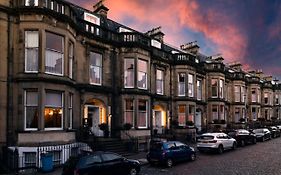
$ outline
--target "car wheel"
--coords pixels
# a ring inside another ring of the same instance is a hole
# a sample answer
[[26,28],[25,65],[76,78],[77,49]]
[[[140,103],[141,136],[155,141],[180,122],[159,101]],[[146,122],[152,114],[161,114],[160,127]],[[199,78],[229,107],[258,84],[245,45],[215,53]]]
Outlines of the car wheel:
[[241,147],[244,147],[245,145],[245,141],[243,140],[241,140]]
[[129,172],[129,175],[137,175],[138,173],[136,169],[137,168],[131,168]]
[[253,138],[252,143],[255,144],[257,143],[257,139],[255,138]]
[[193,153],[191,153],[190,158],[191,161],[195,161],[196,157],[197,156]]
[[171,159],[167,159],[166,162],[166,166],[169,168],[173,166],[173,160]]
[[235,142],[234,142],[232,148],[234,151],[237,147],[237,143]]
[[221,154],[223,153],[224,149],[222,145],[219,145],[218,149],[218,153]]

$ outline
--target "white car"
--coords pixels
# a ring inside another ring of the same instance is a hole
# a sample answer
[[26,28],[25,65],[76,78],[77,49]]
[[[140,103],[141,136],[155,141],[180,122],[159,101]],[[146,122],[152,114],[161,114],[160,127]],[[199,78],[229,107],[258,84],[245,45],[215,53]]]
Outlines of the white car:
[[224,150],[229,149],[236,149],[237,145],[237,143],[235,139],[231,137],[224,133],[207,133],[203,134],[199,137],[197,145],[197,149],[201,152],[206,151],[216,150],[217,152],[221,154]]

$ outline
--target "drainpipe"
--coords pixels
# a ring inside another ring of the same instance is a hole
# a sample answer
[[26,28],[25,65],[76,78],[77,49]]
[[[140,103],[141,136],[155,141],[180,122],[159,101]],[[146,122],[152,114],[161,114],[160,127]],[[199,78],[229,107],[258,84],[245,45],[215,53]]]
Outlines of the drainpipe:
[[110,55],[111,65],[112,84],[113,90],[112,88],[111,103],[111,119],[110,124],[111,136],[116,136],[113,134],[117,134],[114,131],[115,126],[117,122],[116,119],[117,114],[116,111],[117,108],[115,107],[117,106],[116,101],[118,87],[116,85],[116,58],[117,60],[116,52],[116,48],[113,48],[111,51],[111,57]]

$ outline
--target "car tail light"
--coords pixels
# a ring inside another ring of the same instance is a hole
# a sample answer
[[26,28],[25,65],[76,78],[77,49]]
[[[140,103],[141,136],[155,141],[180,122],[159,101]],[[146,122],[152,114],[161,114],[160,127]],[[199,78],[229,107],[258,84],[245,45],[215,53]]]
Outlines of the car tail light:
[[216,143],[218,141],[216,140],[211,140],[213,141],[209,141],[209,143]]
[[78,170],[74,170],[74,175],[79,175],[79,171]]

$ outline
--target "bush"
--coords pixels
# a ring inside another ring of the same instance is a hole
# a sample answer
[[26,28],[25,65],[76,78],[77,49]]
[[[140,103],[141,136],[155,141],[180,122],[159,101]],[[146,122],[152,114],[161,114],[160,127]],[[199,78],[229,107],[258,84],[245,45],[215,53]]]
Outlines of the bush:
[[194,126],[194,122],[192,121],[186,121],[186,125],[189,126]]
[[100,129],[100,130],[105,131],[109,130],[108,129],[108,124],[106,123],[102,123],[98,125]]

